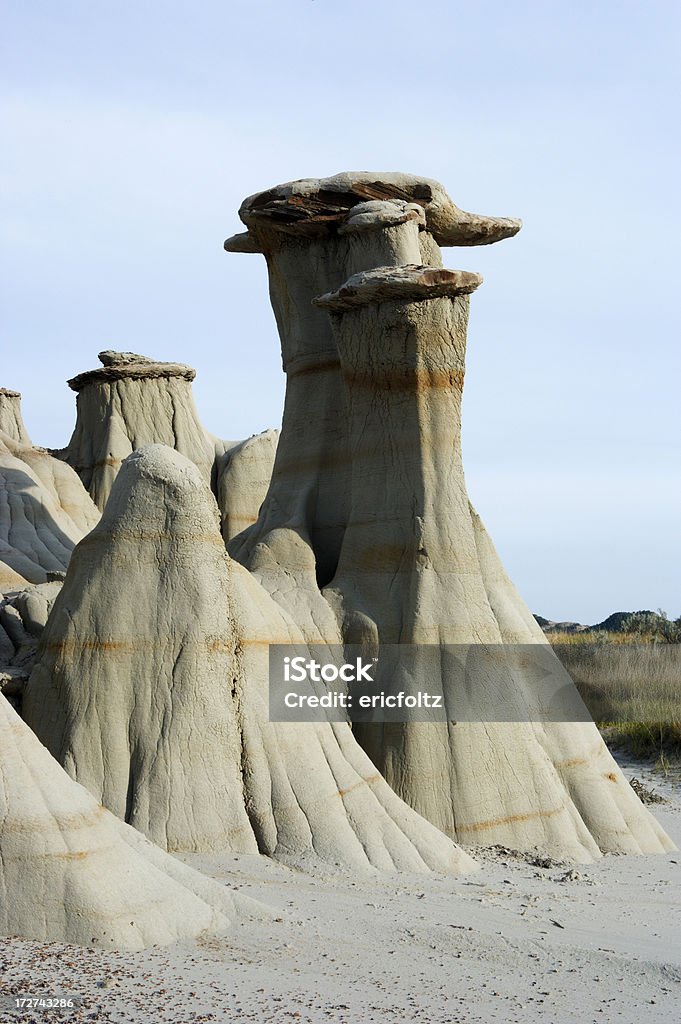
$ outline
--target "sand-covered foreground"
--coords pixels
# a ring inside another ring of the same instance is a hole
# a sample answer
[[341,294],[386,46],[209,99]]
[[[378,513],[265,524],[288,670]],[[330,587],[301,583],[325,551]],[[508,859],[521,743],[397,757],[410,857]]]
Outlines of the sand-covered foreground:
[[[681,1018],[681,855],[677,853],[645,858],[607,856],[595,865],[576,869],[553,863],[546,867],[500,852],[482,856],[482,871],[467,878],[374,875],[362,881],[342,873],[334,878],[313,878],[253,856],[196,856],[187,860],[218,878],[226,872],[237,877],[241,891],[272,904],[281,920],[240,925],[226,940],[214,938],[136,954],[115,954],[8,939],[0,940],[0,993],[16,995],[72,994],[83,998],[78,1010],[11,1011],[4,1001],[0,1021],[82,1020],[151,1022],[248,1021],[342,1022],[346,1024],[417,1021],[433,1024],[549,1021],[561,1024],[668,1022]],[[653,786],[669,801],[651,808],[681,847],[681,783],[655,776]],[[640,766],[624,765],[626,773],[651,782]]]

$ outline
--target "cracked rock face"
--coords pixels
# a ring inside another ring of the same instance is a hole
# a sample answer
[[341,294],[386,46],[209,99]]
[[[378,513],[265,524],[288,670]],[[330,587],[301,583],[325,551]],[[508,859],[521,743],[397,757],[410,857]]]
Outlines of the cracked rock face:
[[259,907],[170,857],[100,805],[84,788],[70,779],[1,695],[0,700],[0,934],[113,949],[134,950],[196,936],[205,930],[224,931],[239,917],[258,912]]
[[264,853],[295,865],[345,863],[359,869],[466,871],[474,865],[454,844],[405,805],[385,783],[344,724],[301,725],[268,722],[268,643],[305,644],[300,628],[249,573],[225,554],[215,500],[194,465],[176,452],[155,444],[130,455],[118,476],[100,524],[75,551],[63,588],[42,637],[38,662],[23,698],[26,720],[57,759],[106,806],[170,850],[224,849]]
[[227,627],[228,590],[218,568],[224,559],[224,546],[216,524],[215,506],[197,467],[184,458],[176,467],[162,446],[152,446],[132,454],[120,472],[100,523],[76,549],[63,588],[42,640],[38,663],[24,696],[23,715],[61,763],[105,805],[161,845],[172,850],[231,849],[238,852],[258,852],[240,797],[241,750],[235,715],[229,700],[234,646]]

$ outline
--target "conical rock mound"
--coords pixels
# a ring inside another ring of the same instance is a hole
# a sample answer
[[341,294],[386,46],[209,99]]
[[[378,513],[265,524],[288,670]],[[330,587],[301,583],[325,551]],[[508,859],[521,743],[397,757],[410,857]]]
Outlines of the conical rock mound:
[[223,537],[226,543],[251,527],[256,521],[270,482],[279,435],[278,431],[270,429],[247,439],[229,449],[217,462],[216,487],[216,498],[221,514]]
[[0,931],[2,935],[127,950],[193,937],[206,930],[224,930],[242,914],[257,912],[258,907],[170,857],[101,806],[85,789],[70,779],[0,695]]
[[169,458],[169,449],[159,445],[133,452],[121,470],[100,523],[78,547],[41,645],[42,657],[25,695],[24,716],[69,772],[113,812],[163,846],[173,850],[226,849],[253,853],[258,851],[242,804],[240,738],[230,701],[233,644],[226,615],[229,599],[227,584],[216,569],[224,561],[224,545],[215,524],[215,506],[197,467],[183,457]]
[[455,845],[398,799],[354,740],[348,724],[283,724],[268,721],[269,643],[304,643],[300,629],[246,570],[228,558],[223,546],[216,503],[196,467],[175,451],[155,444],[128,457],[115,483],[100,524],[75,551],[66,580],[41,641],[40,656],[23,703],[27,721],[60,762],[101,801],[169,849],[255,849],[295,865],[348,864],[360,868],[457,871],[472,869],[472,862]]

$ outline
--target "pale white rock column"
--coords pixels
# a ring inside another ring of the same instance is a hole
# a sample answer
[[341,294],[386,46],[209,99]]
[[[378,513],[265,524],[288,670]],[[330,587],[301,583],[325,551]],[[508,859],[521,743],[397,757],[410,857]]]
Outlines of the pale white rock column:
[[0,434],[4,434],[13,440],[30,446],[32,442],[24,424],[21,411],[21,394],[10,389],[0,388]]
[[[270,296],[281,340],[283,368],[287,378],[282,426],[269,489],[256,524],[230,542],[229,552],[258,576],[276,600],[296,600],[299,615],[313,636],[320,626],[323,637],[333,641],[335,629],[319,595],[316,581],[327,582],[334,573],[347,515],[349,470],[347,455],[337,348],[326,315],[312,306],[312,299],[322,291],[339,286],[344,278],[347,243],[340,239],[335,246],[325,237],[310,237],[253,225],[250,231],[257,239],[267,261],[270,278]],[[282,568],[294,585],[290,588],[282,577]]]
[[[375,644],[487,644],[544,642],[502,568],[480,522],[470,508],[463,473],[460,434],[469,294],[481,281],[476,274],[416,266],[382,268],[353,276],[338,291],[319,297],[316,305],[329,311],[341,359],[352,461],[351,508],[336,575],[324,594],[335,608],[346,641]],[[421,814],[463,844],[499,844],[587,862],[605,852],[660,852],[673,847],[667,836],[632,791],[592,723],[543,723],[532,721],[531,711],[541,704],[534,675],[518,671],[509,680],[509,700],[517,711],[517,722],[474,721],[376,724],[357,727],[356,734],[395,791]],[[448,671],[444,657],[439,671]]]
[[225,541],[256,521],[269,484],[276,447],[276,432],[270,430],[240,442],[225,441],[209,433],[201,423],[191,390],[197,371],[183,364],[159,362],[135,353],[108,350],[98,354],[103,367],[82,373],[68,383],[77,393],[77,420],[73,435],[67,449],[53,453],[74,467],[99,508],[103,509],[122,463],[130,453],[150,443],[161,443],[173,448],[193,461],[215,494],[221,509]]
[[225,450],[225,444],[207,433],[200,422],[191,387],[197,371],[183,364],[159,362],[134,353],[106,351],[99,354],[102,367],[79,374],[67,383],[77,394],[77,417],[75,429],[67,448],[56,454],[75,469],[99,509],[103,509],[122,462],[133,451],[150,443],[163,443],[178,450],[196,464],[206,481],[211,484],[217,449]]

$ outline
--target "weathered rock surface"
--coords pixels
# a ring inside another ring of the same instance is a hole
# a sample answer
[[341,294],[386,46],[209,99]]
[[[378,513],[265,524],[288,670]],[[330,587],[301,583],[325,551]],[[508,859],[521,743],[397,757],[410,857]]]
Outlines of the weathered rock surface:
[[5,434],[11,439],[30,446],[32,443],[24,424],[21,411],[21,393],[9,389],[0,388],[0,433]]
[[[533,644],[545,642],[541,631],[509,580],[466,493],[459,434],[470,292],[481,282],[476,274],[407,265],[357,274],[333,293],[319,297],[316,305],[329,311],[339,352],[352,460],[351,505],[336,574],[324,593],[337,610],[344,639],[372,644]],[[531,712],[541,706],[541,688],[529,669],[508,677],[509,698],[517,710],[517,722],[476,721],[373,724],[356,728],[358,737],[396,792],[443,831],[464,843],[503,845],[587,861],[603,852],[634,853],[670,850],[670,841],[630,788],[592,723],[538,722]],[[441,659],[439,689],[446,693],[447,660]]]
[[275,599],[293,615],[310,641],[338,642],[337,628],[318,590],[334,576],[348,515],[350,490],[349,444],[338,350],[326,313],[312,303],[317,296],[337,290],[351,275],[380,267],[428,263],[437,267],[440,257],[437,241],[456,236],[464,244],[482,244],[517,232],[520,222],[477,217],[458,211],[439,184],[407,175],[379,175],[363,172],[337,175],[328,179],[306,179],[281,185],[245,200],[239,213],[249,232],[227,240],[224,247],[231,252],[262,252],[266,257],[270,280],[270,295],[281,340],[283,367],[287,376],[283,426],[267,496],[255,526],[230,541],[230,554],[255,573]]
[[326,863],[390,869],[460,871],[472,869],[472,861],[450,841],[398,799],[357,744],[347,724],[271,724],[268,714],[269,643],[304,643],[300,628],[245,569],[231,560],[225,552],[214,498],[196,467],[179,453],[155,444],[131,454],[121,469],[98,527],[76,548],[61,592],[42,637],[39,660],[24,696],[25,718],[60,763],[99,800],[168,849],[256,850],[296,865]]
[[4,561],[0,560],[0,594],[4,594],[8,591],[12,591],[23,588],[30,585],[27,580],[8,565]]
[[269,220],[279,230],[303,231],[319,235],[331,233],[360,203],[393,201],[417,205],[423,209],[428,230],[440,246],[489,244],[516,234],[521,226],[521,221],[507,218],[488,217],[469,213],[458,208],[452,201],[441,184],[433,180],[403,173],[359,171],[342,173],[323,179],[302,179],[282,184],[247,198],[240,207],[240,217],[248,227]]
[[103,509],[123,461],[132,452],[148,444],[159,443],[173,448],[194,462],[216,496],[222,513],[224,535],[226,540],[255,523],[269,484],[278,434],[271,430],[239,442],[224,441],[207,432],[199,420],[191,388],[196,370],[183,364],[160,362],[135,353],[107,350],[98,354],[102,367],[77,375],[68,385],[78,393],[76,426],[68,447],[56,454],[74,468],[99,508]]
[[149,443],[162,443],[178,450],[196,464],[208,485],[212,480],[216,453],[223,454],[230,442],[222,442],[205,431],[199,419],[191,388],[196,371],[183,364],[158,362],[134,353],[119,353],[108,350],[99,354],[102,367],[79,374],[67,383],[77,394],[77,422],[68,447],[57,454],[77,472],[99,509],[103,509],[122,462],[133,451]]
[[33,939],[130,950],[196,936],[206,930],[226,930],[239,916],[260,912],[258,905],[209,880],[152,845],[147,839],[106,810],[81,786],[70,779],[1,695],[0,700],[0,933]]
[[25,695],[23,715],[68,771],[113,812],[170,850],[225,849],[252,853],[258,850],[242,803],[240,736],[231,702],[234,647],[229,628],[229,590],[216,569],[224,561],[223,543],[215,523],[215,507],[197,466],[183,458],[175,463],[161,445],[133,452],[118,476],[100,523],[77,549],[41,648],[42,660]]
[[21,709],[22,696],[36,658],[39,640],[55,600],[61,588],[61,581],[51,581],[43,584],[33,585],[27,583],[0,596],[0,690],[17,710]]
[[[536,677],[521,663],[506,677],[516,721],[477,720],[363,725],[353,734],[348,723],[281,723],[269,721],[269,645],[286,642],[308,655],[319,642],[414,645],[542,645],[552,656],[542,632],[512,585],[466,492],[459,435],[470,295],[482,281],[476,273],[443,269],[439,245],[483,245],[517,233],[519,221],[470,215],[455,206],[438,183],[411,176],[362,172],[292,182],[248,198],[239,212],[248,230],[224,243],[229,251],[265,254],[287,381],[282,435],[267,432],[237,444],[216,439],[202,428],[190,393],[194,370],[131,353],[102,352],[102,366],[69,382],[78,393],[78,422],[62,464],[29,444],[13,393],[0,399],[0,568],[10,592],[0,603],[0,683],[38,736],[31,733],[0,695],[0,896],[0,930],[42,938],[135,948],[226,925],[241,909],[229,895],[152,846],[131,824],[168,851],[257,851],[299,868],[464,872],[476,867],[457,841],[586,862],[602,854],[668,851],[673,846],[626,781],[592,723],[538,721],[531,712],[542,700]],[[445,688],[448,660],[442,656],[427,689]]]
[[[464,214],[437,183],[411,176],[362,172],[291,182],[247,198],[239,211],[248,233],[226,240],[227,251],[264,253],[270,276],[270,293],[280,333],[287,386],[283,427],[269,491],[256,526],[230,543],[230,552],[254,573],[303,628],[306,636],[334,642],[334,631],[318,598],[319,586],[334,609],[344,641],[369,643],[512,644],[545,642],[542,634],[509,580],[466,493],[460,447],[460,413],[470,292],[481,282],[478,274],[443,270],[439,245],[485,244],[516,234],[521,222]],[[617,768],[593,724],[538,724],[528,720],[527,710],[538,702],[535,683],[522,675],[510,682],[518,704],[518,723],[484,722],[364,726],[356,730],[372,758],[404,799],[450,835],[465,842],[499,844],[588,861],[603,851],[651,852],[670,848],[667,837],[643,808]]]
[[[0,593],[16,588],[22,584],[46,582],[48,572],[65,570],[73,547],[98,520],[99,514],[73,470],[44,449],[32,446],[21,421],[17,395],[11,407],[11,417],[6,407],[1,418],[8,430],[0,430],[0,566],[1,570]],[[3,400],[0,395],[0,414]]]
[[250,527],[257,521],[261,505],[267,492],[272,473],[278,440],[279,432],[270,429],[247,439],[229,449],[217,462],[216,481],[216,499],[221,512],[222,534],[226,543]]

